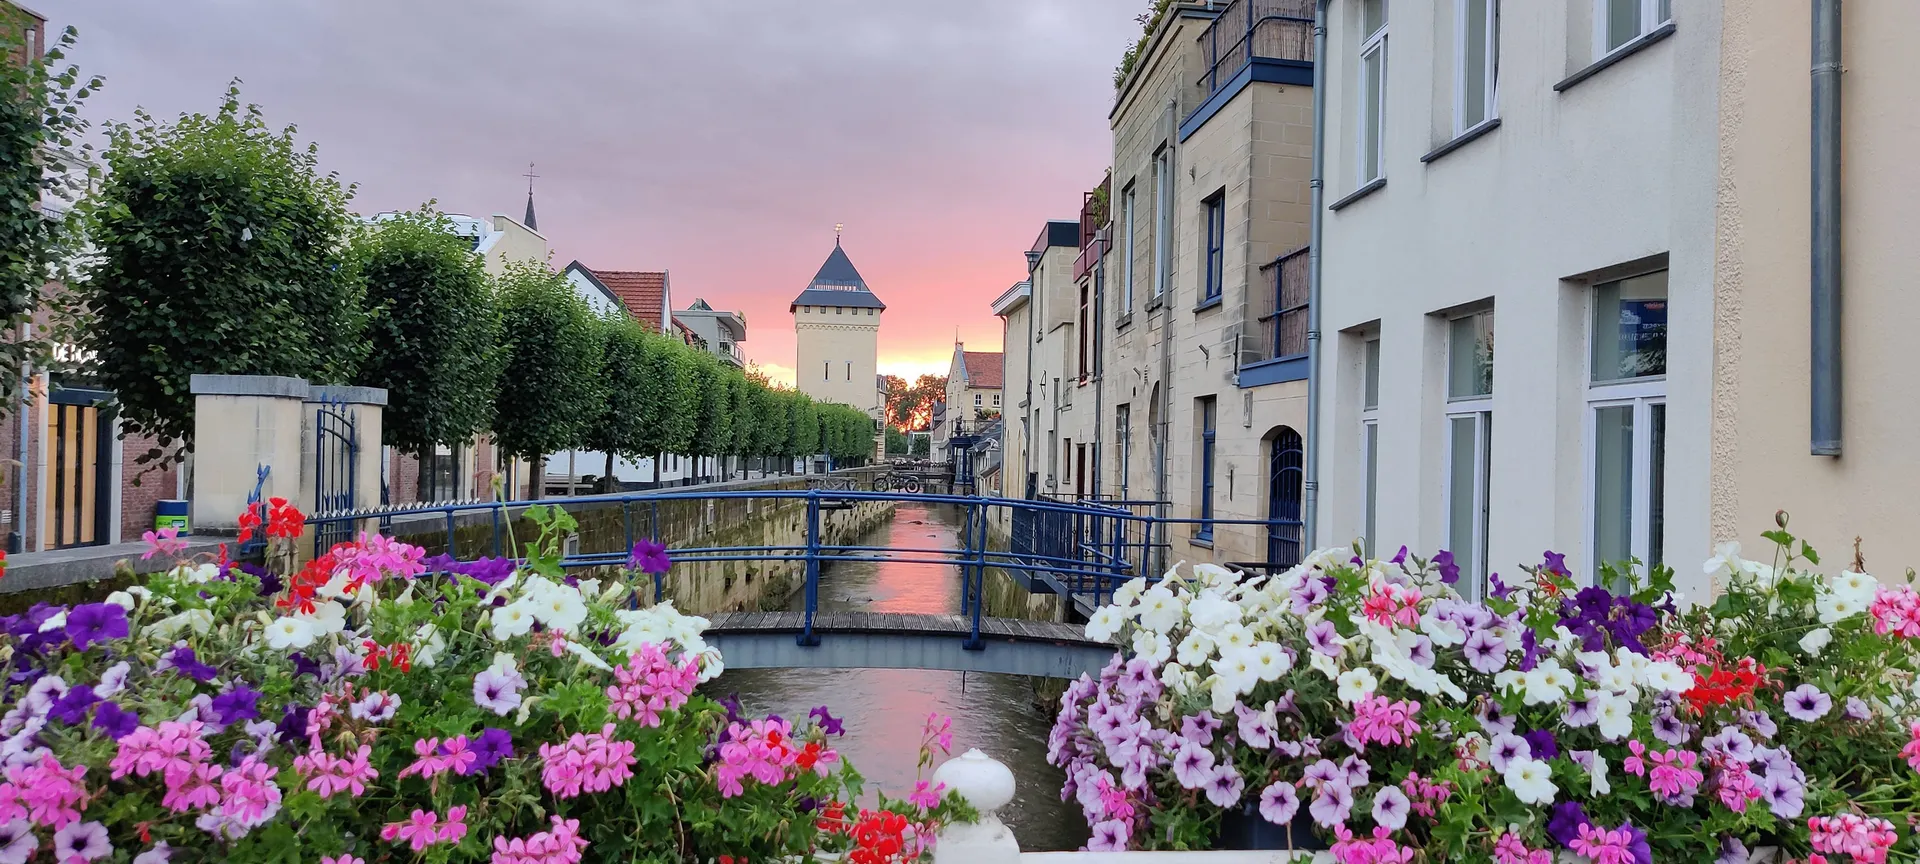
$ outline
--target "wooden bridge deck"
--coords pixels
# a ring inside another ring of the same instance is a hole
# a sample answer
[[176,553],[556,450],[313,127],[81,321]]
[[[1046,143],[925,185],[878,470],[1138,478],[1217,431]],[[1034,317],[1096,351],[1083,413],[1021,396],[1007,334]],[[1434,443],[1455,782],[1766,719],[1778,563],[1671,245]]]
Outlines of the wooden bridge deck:
[[733,612],[708,615],[709,623],[703,635],[709,644],[719,649],[728,668],[891,668],[989,672],[1047,677],[1073,678],[1085,673],[1097,674],[1117,650],[1114,644],[1088,640],[1081,625],[1000,618],[982,618],[980,650],[965,650],[962,644],[971,631],[971,620],[967,616],[866,612],[816,612],[813,628],[820,644],[802,647],[795,636],[805,629],[803,612]]

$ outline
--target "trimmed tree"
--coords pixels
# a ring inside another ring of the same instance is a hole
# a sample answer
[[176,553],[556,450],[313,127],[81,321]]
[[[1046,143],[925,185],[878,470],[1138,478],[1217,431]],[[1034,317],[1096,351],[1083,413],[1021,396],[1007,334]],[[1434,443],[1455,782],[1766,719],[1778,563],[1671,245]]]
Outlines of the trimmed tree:
[[[43,200],[73,201],[84,190],[85,182],[97,176],[90,144],[76,143],[90,125],[79,117],[78,108],[103,82],[97,77],[82,82],[76,66],[57,68],[76,41],[76,31],[68,27],[50,50],[40,56],[27,56],[25,12],[0,4],[0,17],[7,25],[0,29],[0,315],[8,332],[0,342],[0,401],[10,405],[17,399],[23,365],[47,366],[56,359],[51,349],[61,337],[43,328],[24,340],[17,325],[28,322],[43,300],[42,289],[51,279],[66,279],[64,264],[72,259],[77,232],[67,229],[67,222],[42,210]],[[53,323],[63,329],[71,315],[59,315]]]
[[606,454],[602,492],[614,491],[615,463],[618,457],[636,458],[645,454],[642,432],[647,416],[647,365],[650,335],[644,326],[624,313],[615,313],[596,320],[600,332],[602,409],[587,434],[587,445]]
[[[404,452],[423,457],[439,445],[459,445],[486,431],[493,414],[502,351],[499,346],[500,320],[490,279],[468,240],[452,233],[448,218],[427,206],[360,232],[353,246],[353,265],[364,287],[368,352],[356,381],[389,391],[382,427],[383,442]],[[419,464],[423,477],[431,468],[424,457]]]
[[796,393],[790,404],[791,431],[790,442],[791,456],[799,458],[806,458],[822,452],[822,426],[819,408],[809,396]]
[[194,410],[188,377],[196,373],[292,375],[327,383],[342,383],[358,370],[363,350],[360,288],[342,262],[351,190],[318,169],[316,149],[296,145],[292,126],[278,133],[267,128],[256,105],[241,108],[237,89],[231,89],[216,115],[186,114],[170,125],[139,112],[136,124],[115,126],[109,136],[107,180],[88,210],[87,228],[96,256],[80,289],[88,317],[79,341],[103,387],[116,391],[127,431],[154,435],[164,445],[192,437]]
[[754,455],[754,391],[759,387],[742,372],[730,373],[727,383],[731,422],[730,437],[727,452],[741,459],[743,472],[745,459]]
[[729,379],[730,369],[724,366],[718,358],[705,351],[696,351],[693,366],[696,398],[695,423],[692,446],[696,471],[701,458],[708,457],[722,461],[731,446],[733,431],[732,404]]
[[534,474],[533,498],[544,497],[545,455],[582,446],[602,410],[600,332],[593,314],[563,277],[538,262],[509,262],[499,285],[503,362],[495,401],[494,438],[504,453],[531,460]]
[[642,385],[642,401],[645,407],[640,428],[640,452],[653,457],[655,483],[660,480],[660,455],[665,454],[683,454],[690,451],[694,438],[699,394],[696,390],[693,351],[683,343],[670,337],[649,332],[646,341],[647,350]]

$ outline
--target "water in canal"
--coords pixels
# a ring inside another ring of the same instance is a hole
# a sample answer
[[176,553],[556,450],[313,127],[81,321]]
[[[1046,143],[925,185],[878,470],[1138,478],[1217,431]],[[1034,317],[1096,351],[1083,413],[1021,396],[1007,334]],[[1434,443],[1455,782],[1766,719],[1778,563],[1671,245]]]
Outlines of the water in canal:
[[[1026,851],[1077,850],[1089,836],[1077,804],[1060,802],[1063,774],[1044,760],[1052,713],[1035,707],[1030,679],[1011,676],[926,670],[799,670],[755,669],[727,671],[706,689],[716,697],[734,692],[748,710],[802,719],[814,706],[825,705],[845,720],[846,735],[837,748],[870,782],[897,798],[911,791],[921,725],[931,711],[954,718],[954,755],[977,747],[1010,767],[1016,779],[1016,800],[1001,813]],[[832,563],[823,572],[819,592],[819,611],[866,611],[957,615],[961,605],[961,576],[957,566],[881,561]],[[961,516],[951,508],[902,503],[891,522],[875,529],[858,545],[893,548],[956,548]],[[791,609],[803,609],[804,597],[796,594]]]

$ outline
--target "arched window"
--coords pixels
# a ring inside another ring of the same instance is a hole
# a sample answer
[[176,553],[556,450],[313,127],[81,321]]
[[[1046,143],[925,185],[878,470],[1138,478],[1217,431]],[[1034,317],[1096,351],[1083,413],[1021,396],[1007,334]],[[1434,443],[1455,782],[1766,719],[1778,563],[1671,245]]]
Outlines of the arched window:
[[1302,436],[1291,427],[1281,426],[1270,432],[1267,438],[1269,473],[1268,506],[1268,563],[1289,568],[1302,559],[1302,500],[1304,459]]

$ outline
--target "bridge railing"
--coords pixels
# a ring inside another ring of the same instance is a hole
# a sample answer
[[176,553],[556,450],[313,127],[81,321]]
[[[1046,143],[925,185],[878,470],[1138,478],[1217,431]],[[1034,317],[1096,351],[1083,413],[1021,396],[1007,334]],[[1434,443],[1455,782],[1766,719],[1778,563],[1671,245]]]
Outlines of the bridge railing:
[[[804,571],[805,627],[799,638],[802,645],[818,644],[814,625],[822,568],[839,561],[958,566],[962,577],[962,614],[972,620],[968,647],[979,647],[979,622],[985,615],[986,578],[990,569],[1017,575],[1031,589],[1062,594],[1084,615],[1108,601],[1117,586],[1139,575],[1154,580],[1164,569],[1170,526],[1194,522],[1157,516],[1158,502],[1065,501],[925,493],[876,492],[853,488],[715,490],[711,488],[581,496],[554,501],[456,502],[315,514],[306,521],[319,533],[341,533],[374,521],[412,528],[414,535],[444,533],[444,552],[463,561],[483,556],[517,558],[515,525],[531,507],[550,505],[593,516],[603,528],[616,517],[620,542],[615,548],[571,549],[560,562],[567,568],[623,567],[635,541],[660,538],[664,509],[678,502],[699,502],[710,524],[717,504],[745,500],[749,508],[764,505],[803,508],[804,527],[797,542],[737,545],[680,544],[671,553],[681,563],[766,562],[791,565]],[[962,516],[954,546],[877,546],[827,542],[825,520],[829,514],[864,502],[913,503],[956,508]],[[1005,545],[994,542],[989,529],[1001,514],[1009,515],[1015,534]],[[1270,525],[1262,521],[1213,519],[1211,525]],[[654,576],[654,601],[666,598],[666,579]]]

